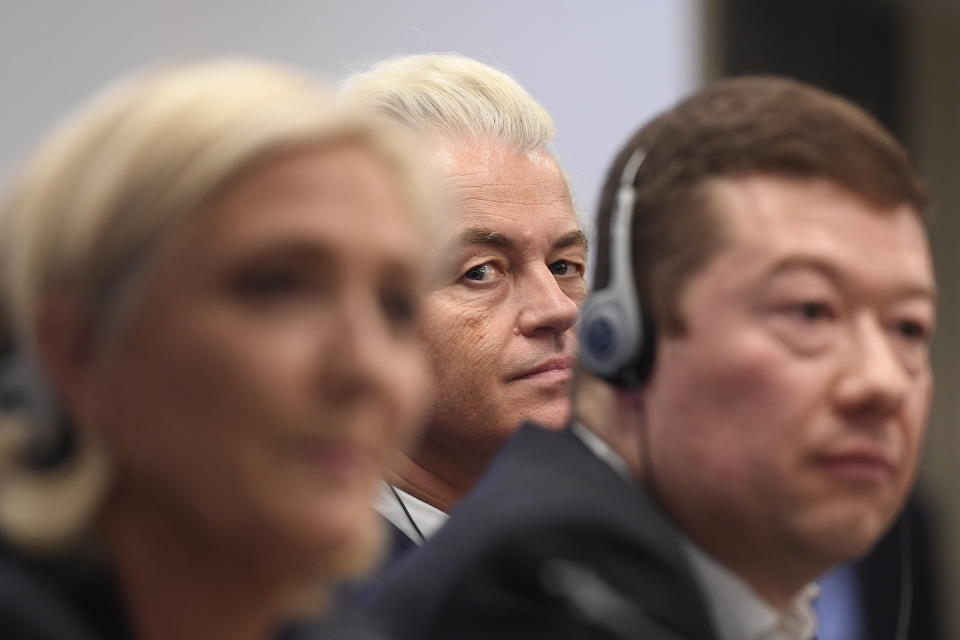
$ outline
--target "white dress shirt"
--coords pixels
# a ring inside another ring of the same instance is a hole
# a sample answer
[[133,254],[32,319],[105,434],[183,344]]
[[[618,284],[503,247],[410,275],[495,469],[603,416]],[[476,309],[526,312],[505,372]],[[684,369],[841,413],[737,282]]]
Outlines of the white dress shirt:
[[[742,580],[696,546],[686,538],[682,538],[682,545],[690,561],[696,577],[703,591],[720,640],[813,640],[817,624],[813,603],[819,592],[816,584],[810,584],[801,591],[786,612],[780,613],[764,601]],[[597,456],[628,481],[635,481],[622,457],[603,440],[583,425],[574,422],[571,427],[574,434]]]
[[589,449],[622,477],[630,483],[634,483],[635,481],[626,462],[608,443],[589,429],[578,422],[571,423],[571,430],[584,444]]
[[693,567],[695,575],[703,590],[720,640],[810,640],[814,637],[817,622],[813,604],[818,594],[818,587],[811,583],[801,590],[786,611],[779,612],[764,601],[741,579],[687,539],[683,539],[683,547]]
[[420,500],[399,488],[392,487],[384,481],[381,486],[378,498],[373,508],[407,535],[413,541],[419,545],[432,536],[447,520],[449,516],[438,509]]

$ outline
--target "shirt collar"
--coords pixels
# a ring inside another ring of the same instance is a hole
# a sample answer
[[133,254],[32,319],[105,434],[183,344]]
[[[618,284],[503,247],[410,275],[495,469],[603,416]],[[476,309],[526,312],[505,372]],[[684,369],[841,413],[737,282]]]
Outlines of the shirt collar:
[[[743,581],[687,539],[683,538],[683,546],[706,597],[720,640],[812,640],[816,629],[816,616],[812,605],[819,592],[818,586],[811,583],[800,592],[785,612],[780,613],[764,601]],[[574,421],[569,428],[596,456],[629,482],[634,481],[626,462],[601,438],[579,422]]]
[[694,573],[704,592],[720,640],[812,640],[816,629],[816,616],[812,605],[819,592],[818,587],[812,583],[803,588],[784,613],[779,612],[764,601],[742,580],[686,538],[682,545],[691,563]]
[[585,446],[623,478],[629,482],[634,482],[629,467],[622,457],[604,440],[579,422],[575,421],[570,424],[570,429],[575,436],[582,441]]
[[[377,511],[418,545],[424,542],[416,531],[418,527],[424,538],[429,539],[447,520],[449,515],[402,490],[385,482],[381,484],[377,501],[374,507]],[[571,425],[571,431],[583,442],[585,446],[628,482],[634,481],[627,465],[621,456],[614,451],[605,441],[575,420]]]
[[417,528],[425,539],[429,539],[447,520],[449,515],[402,490],[384,482],[381,485],[377,501],[373,508],[398,528],[419,546],[424,541],[417,532]]

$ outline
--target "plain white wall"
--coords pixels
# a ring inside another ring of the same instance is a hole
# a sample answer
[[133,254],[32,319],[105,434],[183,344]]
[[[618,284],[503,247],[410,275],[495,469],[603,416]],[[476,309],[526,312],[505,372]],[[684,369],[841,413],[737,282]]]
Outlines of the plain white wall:
[[57,120],[96,89],[122,73],[158,61],[227,54],[260,56],[304,67],[334,81],[381,58],[405,53],[455,51],[505,69],[550,110],[557,124],[556,150],[571,179],[578,203],[586,214],[592,212],[603,173],[617,148],[637,125],[696,86],[700,77],[700,2],[696,0],[487,0],[480,2],[457,0],[275,0],[271,2],[243,0],[0,0],[0,176],[7,176],[23,153]]

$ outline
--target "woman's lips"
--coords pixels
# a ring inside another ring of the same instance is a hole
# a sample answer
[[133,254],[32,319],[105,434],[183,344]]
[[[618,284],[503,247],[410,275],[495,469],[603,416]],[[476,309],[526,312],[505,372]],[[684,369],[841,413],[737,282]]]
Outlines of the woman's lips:
[[340,481],[355,480],[369,474],[374,461],[370,451],[365,447],[350,441],[344,441],[321,439],[311,439],[307,442],[301,443],[300,452],[312,466],[314,466],[325,475]]

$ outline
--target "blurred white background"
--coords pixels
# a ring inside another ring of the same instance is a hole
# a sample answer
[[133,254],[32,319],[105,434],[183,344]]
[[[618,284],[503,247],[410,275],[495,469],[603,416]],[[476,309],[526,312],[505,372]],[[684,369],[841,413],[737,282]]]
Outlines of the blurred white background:
[[603,173],[617,148],[639,124],[700,83],[700,3],[695,0],[585,1],[577,0],[490,0],[480,3],[455,0],[277,0],[270,2],[211,0],[89,0],[81,2],[58,0],[0,0],[0,84],[3,88],[0,127],[0,177],[8,176],[18,161],[50,126],[101,86],[122,73],[154,63],[215,55],[242,55],[263,57],[308,69],[333,82],[381,58],[407,53],[453,51],[480,59],[510,73],[553,114],[558,129],[555,148],[571,178],[577,203],[588,217],[593,208]]

